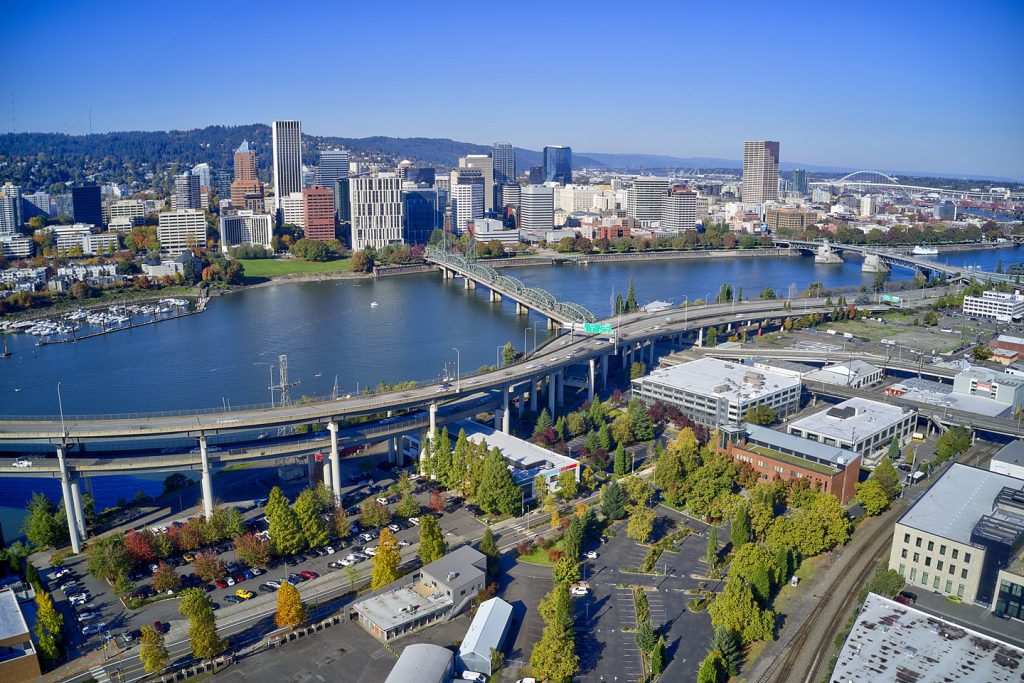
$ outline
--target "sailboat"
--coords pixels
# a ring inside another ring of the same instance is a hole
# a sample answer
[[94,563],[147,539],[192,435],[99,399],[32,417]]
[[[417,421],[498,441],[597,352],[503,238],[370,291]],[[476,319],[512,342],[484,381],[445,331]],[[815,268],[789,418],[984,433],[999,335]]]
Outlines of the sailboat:
[[3,351],[1,355],[0,353],[0,358],[9,358],[13,355],[9,351],[7,346],[7,342],[6,337],[3,341]]

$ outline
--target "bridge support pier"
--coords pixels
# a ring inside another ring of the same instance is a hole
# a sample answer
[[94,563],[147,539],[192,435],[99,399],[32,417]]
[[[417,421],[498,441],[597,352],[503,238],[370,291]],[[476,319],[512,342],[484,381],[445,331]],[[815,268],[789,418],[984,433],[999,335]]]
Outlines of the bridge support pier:
[[548,316],[547,321],[547,329],[552,330],[556,330],[560,329],[561,325],[558,321]]
[[529,308],[523,304],[517,301],[516,304],[516,315],[529,315]]
[[510,413],[509,396],[511,387],[505,386],[502,391],[503,393],[503,402],[501,426],[501,431],[506,434],[510,434]]
[[330,433],[331,446],[330,463],[330,473],[331,479],[330,488],[334,496],[336,505],[341,506],[341,479],[340,456],[338,446],[338,439],[337,434],[339,426],[337,422],[332,420],[326,424]]
[[333,485],[331,477],[331,465],[329,457],[323,461],[323,485],[333,494]]
[[469,290],[475,289],[476,285],[476,282],[470,278],[464,276],[464,289]]
[[537,413],[538,408],[537,401],[539,391],[537,378],[531,378],[529,387],[530,403],[530,409],[531,413]]
[[442,267],[441,269],[443,278],[445,280],[455,279],[456,275],[454,270],[453,270]]
[[[560,408],[564,403],[564,384],[565,378],[564,373],[564,369],[558,371],[556,375],[557,379],[557,401]],[[552,414],[552,418],[554,418],[554,414]]]
[[595,397],[596,365],[595,359],[591,358],[588,363],[588,401],[592,403]]
[[548,392],[549,412],[553,421],[555,414],[555,406],[557,394],[556,380],[557,376],[555,372],[551,372],[548,376]]
[[489,302],[501,302],[502,298],[501,294],[491,289],[489,296]]
[[429,426],[428,439],[433,439],[433,435],[437,428],[436,420],[437,408],[437,404],[432,402],[429,406]]
[[209,463],[208,454],[207,441],[205,435],[199,437],[201,461],[201,484],[203,500],[204,515],[207,521],[211,519],[213,512],[213,507],[212,480]]
[[652,371],[655,366],[655,341],[652,339],[649,344],[649,367]]
[[57,448],[58,462],[61,476],[61,480],[63,499],[67,520],[71,545],[73,553],[77,554],[81,552],[81,546],[75,512],[76,508],[73,500],[71,486],[71,476],[68,470],[63,446]]
[[523,418],[525,411],[526,399],[526,395],[520,387],[516,392],[516,395],[518,400],[517,413],[520,420]]
[[90,477],[80,476],[82,488],[83,493],[87,493],[90,495],[94,495],[93,492],[92,480]]
[[698,333],[696,342],[695,347],[703,347],[704,343],[704,331],[702,327],[698,329]]
[[315,454],[311,453],[307,455],[307,479],[311,487],[314,487],[316,483],[315,478],[315,464],[316,466]]
[[603,389],[607,390],[607,378],[608,372],[609,358],[608,354],[603,354],[601,357],[601,384]]
[[80,539],[84,540],[87,539],[86,524],[83,507],[81,499],[80,476],[73,474],[70,477],[71,494],[75,512],[75,519]]
[[393,464],[395,463],[396,455],[395,442],[394,438],[390,437],[387,440],[387,457],[389,463]]

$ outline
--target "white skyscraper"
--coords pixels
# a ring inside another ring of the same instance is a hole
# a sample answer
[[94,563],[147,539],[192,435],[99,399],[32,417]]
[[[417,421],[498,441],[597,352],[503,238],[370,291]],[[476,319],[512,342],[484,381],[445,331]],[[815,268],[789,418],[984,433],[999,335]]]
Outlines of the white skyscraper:
[[483,185],[477,182],[472,183],[461,183],[453,185],[451,189],[452,227],[455,234],[461,234],[465,232],[470,222],[483,217],[485,201]]
[[260,245],[270,250],[273,233],[273,222],[270,214],[257,214],[248,210],[241,210],[237,214],[221,216],[220,223],[221,246],[224,253],[228,253],[230,247],[245,245]]
[[701,197],[695,192],[685,187],[675,187],[663,197],[662,211],[660,223],[660,229],[664,231],[679,231],[695,229],[697,223],[701,223],[707,217],[708,203],[707,198]]
[[762,204],[768,201],[776,201],[778,197],[778,179],[780,143],[776,141],[745,141],[744,146],[744,153],[742,191],[742,200],[746,203],[755,203]]
[[483,174],[484,184],[483,190],[484,194],[484,210],[489,212],[494,210],[494,190],[495,176],[493,163],[493,159],[488,155],[480,155],[474,154],[459,158],[459,168],[479,170]]
[[275,208],[280,208],[280,198],[289,196],[292,192],[302,192],[301,129],[301,121],[293,120],[291,121],[274,121],[272,125],[272,138],[274,181],[276,201]]
[[663,202],[670,187],[670,180],[666,177],[644,176],[634,179],[632,187],[628,190],[627,211],[629,216],[637,219],[642,227],[649,227],[661,219]]
[[0,235],[16,235],[21,224],[21,191],[19,186],[15,186],[7,182],[0,190]]
[[184,173],[179,175],[175,176],[175,193],[174,210],[196,209],[201,208],[200,177],[189,173]]
[[199,177],[199,183],[201,187],[211,187],[211,178],[212,174],[211,169],[208,163],[201,163],[194,166],[191,171],[192,174]]
[[552,230],[554,226],[554,188],[542,185],[529,185],[521,188],[520,199],[519,222],[520,229],[537,232],[544,232]]
[[380,248],[389,244],[402,243],[403,218],[402,179],[395,173],[379,173],[381,174],[353,177],[349,179],[351,214],[351,233],[352,249],[357,251],[369,246]]

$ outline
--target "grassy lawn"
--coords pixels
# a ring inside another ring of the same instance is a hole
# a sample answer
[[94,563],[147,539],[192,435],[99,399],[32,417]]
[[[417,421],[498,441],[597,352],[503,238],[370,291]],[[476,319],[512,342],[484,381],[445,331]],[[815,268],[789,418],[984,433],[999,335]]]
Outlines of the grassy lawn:
[[[548,558],[548,550],[542,549],[539,545],[534,548],[532,553],[518,558],[519,561],[526,562],[533,564],[548,566],[553,566],[553,564]],[[560,539],[551,547],[558,550],[564,550],[564,545],[562,539]]]
[[266,278],[294,274],[337,272],[350,272],[351,260],[346,258],[324,262],[311,262],[298,259],[262,259],[240,260],[244,267],[245,276],[251,278]]
[[[878,342],[885,338],[894,340],[899,344],[920,350],[933,349],[941,353],[946,352],[958,347],[961,339],[959,334],[941,333],[937,327],[904,327],[870,321],[859,321],[842,321],[823,325],[819,332],[825,329],[835,329],[838,333],[849,332],[855,336]],[[837,336],[841,344],[841,337]]]

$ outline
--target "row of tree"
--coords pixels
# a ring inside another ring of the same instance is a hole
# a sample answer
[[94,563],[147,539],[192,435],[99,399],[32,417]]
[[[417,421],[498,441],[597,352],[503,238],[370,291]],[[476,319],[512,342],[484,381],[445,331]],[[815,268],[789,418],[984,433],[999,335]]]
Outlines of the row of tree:
[[521,510],[522,500],[520,488],[515,484],[499,448],[490,448],[484,439],[478,442],[469,440],[464,430],[460,430],[455,446],[451,445],[447,430],[435,430],[428,440],[421,465],[424,474],[435,479],[446,489],[474,499],[479,507],[489,513],[513,515]]

